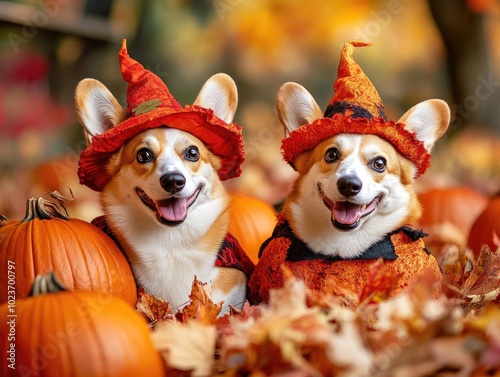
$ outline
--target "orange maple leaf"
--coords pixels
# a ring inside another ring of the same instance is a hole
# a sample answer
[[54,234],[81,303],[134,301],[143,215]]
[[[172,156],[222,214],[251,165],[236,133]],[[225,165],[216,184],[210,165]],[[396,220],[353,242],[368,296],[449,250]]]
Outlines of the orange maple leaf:
[[442,250],[438,258],[438,263],[442,270],[443,280],[443,292],[447,295],[445,296],[453,298],[460,295],[460,288],[468,277],[473,266],[471,261],[467,256],[465,250],[457,245],[453,245],[447,244]]
[[175,321],[175,317],[170,307],[169,303],[160,298],[158,298],[143,291],[140,291],[138,300],[136,306],[138,312],[148,319],[150,325],[154,325],[156,322],[164,320],[170,320]]
[[384,263],[383,258],[379,258],[376,262],[371,265],[366,283],[359,297],[359,303],[375,303],[380,302],[386,299],[394,288],[396,281],[403,275],[400,273],[396,273],[388,269],[384,268]]
[[481,250],[479,257],[470,274],[464,283],[461,289],[461,293],[465,296],[487,294],[500,288],[500,253],[492,252],[486,244]]
[[195,319],[204,324],[214,324],[222,308],[222,302],[216,303],[212,302],[211,293],[206,283],[202,283],[195,277],[192,287],[191,295],[189,296],[191,302],[180,311],[176,317],[183,322],[190,318]]

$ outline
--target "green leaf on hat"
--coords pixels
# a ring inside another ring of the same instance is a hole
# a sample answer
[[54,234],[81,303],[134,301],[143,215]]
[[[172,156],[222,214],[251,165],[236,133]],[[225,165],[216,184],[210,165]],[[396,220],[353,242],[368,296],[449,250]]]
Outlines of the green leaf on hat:
[[161,105],[161,101],[158,99],[153,99],[144,102],[140,104],[133,109],[131,110],[134,112],[135,116],[149,112],[156,109],[157,107]]

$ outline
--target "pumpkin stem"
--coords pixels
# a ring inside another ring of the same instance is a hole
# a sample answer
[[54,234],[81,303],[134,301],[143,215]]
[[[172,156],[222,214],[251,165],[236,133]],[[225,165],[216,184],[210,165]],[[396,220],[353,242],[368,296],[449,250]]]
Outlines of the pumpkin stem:
[[71,188],[68,187],[71,197],[72,198],[68,198],[64,196],[57,191],[48,192],[48,193],[53,199],[57,200],[59,204],[64,210],[67,216],[69,217],[69,215],[66,207],[65,202],[69,202],[74,200],[75,198]]
[[56,275],[53,271],[52,271],[42,275],[37,275],[34,281],[32,289],[30,295],[31,297],[43,294],[52,293],[62,292],[68,290],[64,286],[59,280]]
[[10,220],[5,216],[1,214],[0,215],[0,229],[3,225],[4,226],[10,223]]
[[22,222],[26,222],[30,221],[34,219],[46,219],[59,218],[65,220],[69,218],[65,207],[63,207],[64,213],[58,205],[50,201],[46,200],[42,198],[34,199],[36,198],[31,198],[27,200],[26,209],[26,214]]

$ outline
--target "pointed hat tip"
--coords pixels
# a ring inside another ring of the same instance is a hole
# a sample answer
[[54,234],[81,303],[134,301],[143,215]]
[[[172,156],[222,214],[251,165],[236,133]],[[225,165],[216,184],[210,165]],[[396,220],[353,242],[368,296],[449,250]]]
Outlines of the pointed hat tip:
[[122,39],[121,47],[119,51],[118,56],[120,64],[122,76],[125,80],[130,83],[133,79],[132,76],[137,78],[144,70],[143,66],[135,60],[130,57],[127,50],[126,39]]
[[344,45],[340,58],[337,75],[337,79],[334,83],[334,95],[328,104],[333,106],[337,102],[346,102],[368,111],[373,116],[382,116],[381,111],[383,108],[383,103],[377,91],[369,79],[364,73],[359,65],[354,59],[354,49],[357,47],[363,47],[370,46],[370,43],[357,40],[348,40]]
[[346,42],[345,41],[344,48],[346,45],[350,45],[354,47],[362,47],[371,46],[371,44],[370,42],[366,42],[358,40],[350,40]]
[[126,39],[124,38],[121,43],[121,47],[119,51],[119,55],[122,56],[128,56],[127,46],[126,41]]
[[352,61],[353,61],[354,52],[354,48],[357,47],[364,47],[371,46],[371,43],[357,40],[350,40],[346,42],[345,41],[341,55],[341,60],[344,59],[348,59]]

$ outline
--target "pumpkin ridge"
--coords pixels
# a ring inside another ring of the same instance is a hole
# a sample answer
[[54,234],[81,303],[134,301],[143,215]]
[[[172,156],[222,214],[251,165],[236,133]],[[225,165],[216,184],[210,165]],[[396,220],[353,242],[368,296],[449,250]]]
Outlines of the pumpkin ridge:
[[[105,256],[101,249],[102,248],[97,248],[101,261],[105,262],[106,267],[110,265],[110,258],[114,262],[116,269],[121,271],[121,267],[116,263],[116,259],[111,255],[111,251],[106,244],[108,258]],[[111,275],[111,272],[109,268],[106,268],[105,271],[107,273],[108,281],[113,282],[113,286],[118,285],[114,283],[115,278],[116,279],[121,281],[120,276],[116,277]],[[123,287],[121,283],[120,286],[120,291],[123,291]],[[98,233],[94,231],[99,229],[92,229],[93,233]],[[89,225],[93,227],[95,226],[91,225]]]
[[[31,311],[34,318],[30,322],[34,329],[39,328],[38,335],[38,341],[34,344],[44,344],[43,339],[43,327],[41,321],[42,316],[36,316],[35,313],[45,313],[46,304],[51,302],[50,300],[46,301],[47,300],[36,300],[32,303],[36,309]],[[38,355],[43,355],[42,350],[37,346]],[[29,367],[36,367],[32,364],[32,360],[29,360]]]
[[[76,290],[77,286],[75,278],[79,276],[78,271],[73,270],[74,266],[80,265],[80,260],[78,264],[71,261],[68,253],[59,253],[65,256],[64,270],[51,268],[54,271],[65,271],[69,269],[71,272],[71,276],[73,276],[72,286],[72,290]],[[78,239],[76,234],[73,230],[69,223],[70,219],[68,219],[68,223],[65,222],[60,224],[62,229],[62,234],[66,228],[70,231],[67,233],[72,233],[72,235],[77,241]],[[65,249],[67,250],[68,248],[67,242],[64,236],[62,242]],[[59,255],[55,255],[57,260],[61,259]],[[54,258],[51,258],[51,262],[53,263]],[[66,282],[66,285],[70,283],[71,282]],[[75,252],[71,255],[75,256]],[[82,250],[79,247],[78,250]],[[55,249],[53,252],[57,252]],[[94,287],[92,284],[92,290]],[[83,253],[78,253],[81,254]]]
[[[115,271],[116,270],[122,271],[122,267],[118,264],[118,261],[114,254],[111,253],[111,251],[107,254],[110,255],[112,261],[115,267]],[[127,264],[129,264],[129,261],[125,256],[123,253],[123,255],[125,258]],[[121,283],[120,286],[123,292],[123,286]],[[122,283],[121,274],[120,276],[120,280]],[[108,270],[108,275],[110,272],[108,268]],[[111,261],[108,261],[108,265],[109,263]],[[121,248],[120,251],[121,253]],[[135,284],[135,279],[134,282]],[[113,240],[112,242],[114,242]]]
[[[87,252],[82,252],[82,257],[83,263],[88,271],[92,270],[98,264],[94,262],[96,258],[99,253],[98,251],[100,248],[96,244],[94,237],[86,236],[86,242],[91,241],[91,245],[89,245],[92,252],[91,254],[87,254]],[[99,283],[101,279],[100,279],[102,272],[100,268],[91,275],[99,277]],[[95,290],[95,286],[94,284],[95,280],[91,278],[90,283],[92,290]],[[78,244],[79,249],[82,250],[82,246],[78,237],[76,240]],[[76,232],[73,228],[69,230],[74,234],[76,234]],[[81,228],[86,232],[87,230],[79,226],[78,231],[79,233]],[[90,262],[93,262],[91,267]]]
[[[116,256],[116,253],[110,248],[106,244],[107,250],[107,258],[99,247],[99,252],[102,258],[106,260],[106,265],[114,264],[115,268],[113,271],[117,271],[121,272],[123,268],[123,265],[120,265]],[[109,268],[106,269],[108,276],[108,281],[113,281],[116,279],[121,284],[119,284],[121,291],[123,295],[127,292],[123,292],[123,282],[122,275],[116,276],[112,276]],[[121,251],[121,250],[109,236],[108,241],[111,242],[117,246],[115,250],[120,252],[130,269],[131,268],[128,260],[125,255]],[[93,228],[94,233],[104,233],[99,229],[91,224],[90,224]],[[117,286],[118,284],[112,284]],[[134,282],[135,285],[135,279]]]
[[[7,236],[6,234],[2,234],[2,238],[0,240],[0,245],[10,245],[12,239],[17,230],[22,223],[19,223],[10,225],[15,227],[15,231],[13,232],[7,232]],[[2,264],[3,265],[7,265],[7,261],[9,260],[13,260],[10,256],[10,254],[6,252],[5,254],[0,257],[3,257]],[[14,247],[10,247],[6,250],[18,250],[17,248],[17,244],[14,244]],[[17,240],[19,237],[15,238],[13,240]]]
[[[67,232],[73,236],[76,244],[77,242],[79,253],[79,258],[81,255],[81,264],[78,266],[85,265],[87,271],[87,275],[92,275],[88,272],[90,272],[86,247],[83,247],[78,236],[81,230],[85,230],[83,226],[80,226],[81,224],[74,222],[72,222],[70,227],[70,223],[66,224]],[[77,285],[77,281],[75,281],[75,278],[78,278],[78,271],[72,271],[75,289]],[[89,278],[90,284],[92,292],[96,289],[93,278]],[[94,237],[90,237],[86,236],[86,242],[92,239],[92,245],[96,247]],[[100,247],[92,248],[93,254],[97,254],[96,251]],[[97,275],[100,275],[101,271],[100,268]],[[70,263],[70,266],[74,265]],[[77,227],[77,229],[73,228]]]
[[[33,268],[32,275],[30,276],[30,280],[34,280],[37,274],[37,268],[38,260],[37,260],[35,251],[36,249],[34,243],[34,231],[35,229],[34,224],[34,220],[27,223],[20,222],[20,226],[22,224],[26,224],[27,229],[29,230],[28,237],[30,241],[29,246],[30,244],[30,252],[26,254],[31,255],[31,259]],[[23,237],[16,237],[16,239],[20,239],[23,240]],[[23,228],[17,227],[16,231]],[[15,250],[18,250],[17,245],[16,246]]]
[[[67,327],[64,331],[65,339],[66,343],[64,347],[66,351],[61,359],[63,360],[63,370],[69,371],[68,370],[74,371],[76,366],[73,356],[72,358],[73,352],[71,349],[69,352],[67,350],[74,344],[70,340],[70,336],[68,333]],[[70,323],[71,319],[66,315],[65,308],[61,300],[58,301],[59,311],[62,319],[61,323]]]
[[[100,336],[96,336],[98,337],[94,337],[97,344],[97,349],[100,351],[98,352],[100,363],[99,368],[101,371],[104,367],[104,371],[103,375],[108,375],[109,371],[107,369],[106,371],[107,364],[104,356],[105,354],[105,345],[103,344]],[[96,333],[97,334],[101,335],[103,334],[99,334],[97,325],[99,325],[93,321],[92,320],[91,326],[92,324],[92,331]]]
[[[45,274],[50,271],[58,271],[59,275],[63,271],[67,271],[68,265],[71,266],[70,260],[61,268],[56,268],[55,264],[61,259],[59,254],[64,254],[67,259],[69,254],[63,253],[56,254],[57,251],[53,248],[49,248],[51,253],[50,258],[46,258],[50,261],[50,267],[45,270],[41,270],[35,271],[35,279],[38,274]],[[54,233],[53,228],[54,222],[50,227],[46,227],[47,223],[40,223],[40,227],[43,224],[43,233],[49,235],[50,235],[50,244],[53,244],[55,238],[51,235]],[[57,242],[61,242],[64,246],[67,251],[66,243],[64,237],[61,238],[56,232],[55,237]],[[52,223],[53,222],[59,219],[51,219]],[[61,222],[57,221],[57,225]],[[42,220],[36,220],[39,221],[44,221]],[[73,288],[74,290],[74,283]]]
[[[20,328],[30,327],[35,328],[36,319],[35,313],[41,313],[38,311],[38,307],[35,306],[35,310],[29,309],[37,303],[35,302],[27,302],[20,300],[19,305],[17,305],[16,310],[18,313],[24,311],[31,314],[31,316],[18,316],[16,319],[17,326]],[[28,357],[28,359],[20,358],[19,361],[19,367],[24,367],[32,369],[31,361]],[[40,344],[39,339],[37,339],[37,334],[34,330],[31,336],[29,345],[36,344]],[[15,340],[20,343],[20,338]]]

